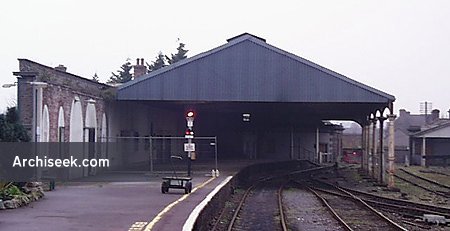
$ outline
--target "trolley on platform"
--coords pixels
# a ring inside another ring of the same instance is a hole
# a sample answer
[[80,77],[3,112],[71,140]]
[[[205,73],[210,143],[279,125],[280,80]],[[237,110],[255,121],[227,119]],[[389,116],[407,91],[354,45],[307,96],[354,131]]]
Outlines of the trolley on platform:
[[184,189],[186,195],[192,191],[192,181],[191,183],[192,178],[190,177],[178,177],[173,164],[172,159],[177,159],[182,160],[182,157],[178,156],[171,156],[171,160],[170,161],[172,168],[173,172],[173,176],[163,177],[163,181],[161,185],[161,192],[164,194],[168,192],[169,192],[169,188],[180,189]]

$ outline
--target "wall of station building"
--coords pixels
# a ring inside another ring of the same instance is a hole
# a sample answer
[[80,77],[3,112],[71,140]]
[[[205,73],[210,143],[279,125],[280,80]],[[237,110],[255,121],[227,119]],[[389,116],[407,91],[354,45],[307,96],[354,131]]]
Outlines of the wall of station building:
[[[106,139],[110,142],[120,146],[120,150],[110,151],[109,156],[115,166],[123,165],[128,166],[137,166],[148,165],[151,154],[155,163],[167,163],[171,155],[179,155],[183,153],[183,147],[184,139],[172,140],[171,138],[184,136],[183,130],[186,126],[184,120],[183,114],[174,111],[156,107],[152,107],[144,102],[132,101],[115,101],[109,108],[110,113],[109,120],[109,137]],[[167,137],[167,139],[153,139],[150,142],[150,137]]]
[[[115,101],[112,93],[115,89],[110,86],[102,84],[68,73],[64,67],[53,68],[28,60],[19,60],[20,72],[35,72],[37,76],[24,76],[18,77],[18,101],[19,115],[24,126],[32,133],[33,109],[33,88],[29,83],[35,81],[46,82],[48,86],[43,89],[42,108],[41,141],[48,142],[80,142],[87,141],[100,142],[107,141],[112,144],[108,147],[102,146],[101,150],[95,158],[109,158],[112,169],[118,169],[124,166],[131,166],[148,165],[151,156],[155,163],[169,163],[171,155],[177,155],[184,156],[183,144],[187,139],[171,139],[175,137],[183,137],[186,126],[184,115],[185,111],[179,107],[168,106],[161,103],[157,105],[144,101]],[[229,133],[213,133],[221,129],[216,127],[211,131],[202,131],[209,136],[217,136],[219,159],[264,159],[269,160],[308,159],[317,162],[316,145],[316,132],[314,128],[310,130],[283,128],[273,131],[261,130],[253,135],[232,127],[228,129]],[[334,134],[327,131],[320,131],[320,146],[323,152],[331,153],[335,156],[339,154],[339,141]],[[212,140],[195,141],[200,149],[198,155],[200,160],[206,156],[210,161],[214,154],[214,147],[209,146]],[[72,178],[84,176],[89,173],[85,170],[81,170],[72,173]],[[149,137],[168,137],[161,140],[152,140],[151,149]],[[89,140],[90,132],[94,132],[94,140]],[[233,146],[229,150],[223,146]],[[77,156],[82,159],[87,156]],[[226,123],[220,126],[228,126]]]
[[[19,59],[18,86],[18,99],[17,103],[20,121],[28,131],[31,138],[35,135],[36,142],[95,142],[103,140],[107,137],[108,129],[108,102],[105,98],[105,91],[111,90],[111,87],[68,73],[62,65],[55,68],[50,67],[24,59]],[[105,158],[107,154],[102,150],[100,150],[92,155],[88,152],[64,153],[59,158],[68,158],[69,155],[76,159],[95,158]],[[94,174],[98,169],[92,168],[73,168],[66,177],[72,179]],[[37,113],[41,113],[40,126],[36,126],[36,131],[33,130],[33,121],[37,121],[38,117],[34,114],[33,110],[34,106],[38,109],[37,102],[39,100],[42,107]],[[31,82],[42,82],[47,85],[42,89],[42,98],[40,98],[32,91],[36,91]]]
[[107,127],[107,104],[102,93],[110,87],[70,74],[66,72],[64,67],[51,68],[28,60],[20,60],[19,63],[20,72],[35,72],[37,76],[26,76],[18,77],[18,106],[20,119],[22,123],[32,136],[33,110],[33,86],[29,83],[35,81],[44,82],[48,85],[42,90],[42,122],[38,132],[42,141],[47,142],[69,141],[76,142],[83,142],[86,138],[86,129],[91,128],[95,130],[95,134],[96,139],[102,135],[106,137]]
[[[113,159],[120,163],[131,165],[148,164],[151,150],[154,163],[167,163],[171,155],[186,156],[182,145],[187,141],[183,138],[186,127],[186,122],[183,110],[179,108],[175,109],[162,108],[145,101],[117,101],[110,107],[109,126],[110,136],[108,140],[112,142],[119,142],[126,151],[115,154]],[[292,130],[282,128],[275,131],[269,131],[261,129],[257,132],[246,132],[234,124],[230,124],[225,132],[221,131],[221,126],[225,126],[227,123],[214,127],[215,121],[206,127],[201,125],[206,119],[204,114],[201,119],[194,121],[195,136],[217,137],[219,159],[248,159],[271,160],[306,159],[313,161],[319,161],[316,152],[316,129],[305,130],[301,128]],[[329,161],[335,161],[342,150],[342,143],[338,133],[327,129],[320,132],[319,139],[320,151],[324,153],[330,153]],[[206,148],[212,140],[193,140],[199,149],[198,160],[212,159],[212,150],[200,150]],[[164,141],[157,139],[152,139],[152,150],[149,148],[149,137],[168,137]]]
[[[263,159],[275,159],[279,160],[296,159],[305,159],[313,161],[318,161],[318,156],[316,153],[316,131],[295,131],[291,133],[289,130],[284,132],[281,132],[265,134],[261,136],[261,140],[259,144],[258,152],[256,157]],[[327,131],[319,131],[319,151],[325,154],[330,154],[333,156],[328,160],[333,162],[342,150],[341,140],[339,139],[338,134],[331,133]]]

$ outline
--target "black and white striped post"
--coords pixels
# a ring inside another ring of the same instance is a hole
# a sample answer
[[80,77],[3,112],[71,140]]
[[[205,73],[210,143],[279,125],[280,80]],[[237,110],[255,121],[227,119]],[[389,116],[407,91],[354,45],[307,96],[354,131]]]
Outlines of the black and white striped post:
[[191,176],[191,166],[192,156],[192,152],[195,152],[195,144],[191,142],[194,137],[193,126],[194,118],[195,114],[194,111],[191,110],[187,112],[186,117],[187,125],[187,129],[185,135],[186,140],[187,138],[187,144],[185,144],[185,151],[187,151],[188,163],[187,175],[190,176]]

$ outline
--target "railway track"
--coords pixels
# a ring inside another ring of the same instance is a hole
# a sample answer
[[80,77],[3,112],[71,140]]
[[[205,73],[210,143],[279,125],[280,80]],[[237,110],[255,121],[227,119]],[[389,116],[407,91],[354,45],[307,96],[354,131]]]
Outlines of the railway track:
[[394,176],[401,180],[402,180],[408,183],[424,190],[431,193],[447,199],[450,198],[450,187],[446,185],[440,183],[412,173],[403,169],[400,169]]
[[[334,192],[322,190],[313,186],[314,182],[309,182],[310,186],[306,186],[308,190],[316,196],[330,212],[345,230],[407,230],[384,215],[376,210],[374,208],[358,197],[348,192]],[[303,185],[299,182],[295,182],[300,186]]]
[[[282,196],[286,178],[296,177],[300,175],[309,174],[320,171],[328,170],[333,168],[333,166],[323,167],[312,164],[306,169],[293,171],[286,173],[278,173],[258,180],[245,191],[238,204],[228,225],[227,230],[281,230],[285,231],[288,230],[283,204],[283,200]],[[217,224],[217,222],[213,228],[214,231]],[[221,214],[219,217],[218,221],[220,221]],[[269,219],[273,217],[275,219]]]
[[259,182],[248,189],[244,194],[231,220],[227,230],[229,231],[234,230],[277,230],[288,231],[283,210],[282,193],[285,184],[271,180],[269,181]]
[[[420,218],[425,214],[430,214],[441,215],[450,218],[450,208],[418,203],[402,200],[383,197],[350,189],[339,187],[323,181],[308,179],[306,177],[305,181],[312,182],[309,188],[311,195],[314,194],[319,200],[324,202],[341,226],[340,230],[415,230],[416,228],[425,229],[430,228],[425,224],[418,222],[414,219]],[[228,217],[225,228],[216,230],[288,230],[294,227],[288,227],[288,220],[290,225],[294,225],[292,222],[292,207],[289,203],[289,210],[285,211],[283,197],[283,192],[286,179],[304,179],[305,175],[331,169],[330,167],[322,167],[311,166],[307,169],[286,173],[279,172],[272,175],[257,179],[253,183],[240,197],[239,203],[235,203],[233,215]],[[322,207],[319,202],[315,202],[318,207]],[[216,225],[220,220],[221,214],[217,220]],[[289,190],[290,194],[292,198],[292,191]],[[329,220],[334,220],[330,215]],[[384,215],[380,211],[386,212]],[[306,191],[302,194],[308,194]],[[212,230],[215,230],[216,224]]]
[[368,193],[343,187],[338,187],[338,186],[322,181],[314,180],[321,185],[321,190],[331,189],[332,192],[335,189],[339,190],[341,189],[351,193],[359,197],[363,200],[369,204],[373,206],[384,210],[389,211],[395,212],[411,218],[421,218],[423,214],[432,214],[444,216],[447,218],[450,218],[450,208],[437,206],[432,205],[428,204],[417,203],[409,201],[397,199],[389,198]]

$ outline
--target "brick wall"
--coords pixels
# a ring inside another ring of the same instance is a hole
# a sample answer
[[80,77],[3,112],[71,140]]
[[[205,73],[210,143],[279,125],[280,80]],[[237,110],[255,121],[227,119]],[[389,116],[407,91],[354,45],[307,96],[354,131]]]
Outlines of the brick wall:
[[[70,126],[70,114],[72,102],[77,95],[80,98],[82,107],[83,125],[85,121],[87,100],[91,99],[95,100],[97,123],[97,136],[99,136],[103,113],[106,113],[106,102],[103,96],[105,91],[110,91],[111,87],[107,85],[95,82],[67,72],[59,70],[25,59],[19,59],[18,88],[18,105],[21,121],[27,128],[31,132],[33,114],[33,96],[32,87],[28,82],[37,81],[47,82],[48,86],[43,91],[43,106],[47,105],[49,111],[50,129],[50,142],[56,142],[58,138],[58,119],[59,109],[62,105],[64,111],[65,135],[64,140],[69,142]],[[37,73],[33,76],[23,74],[32,72]]]

